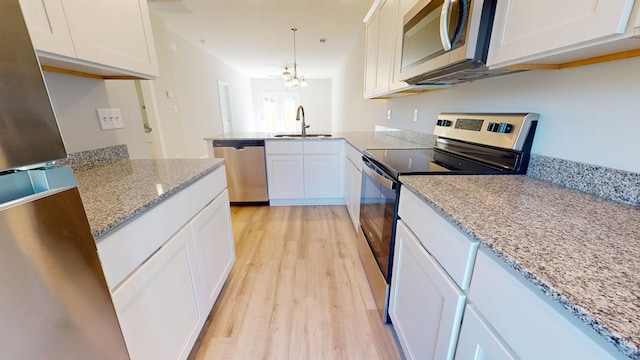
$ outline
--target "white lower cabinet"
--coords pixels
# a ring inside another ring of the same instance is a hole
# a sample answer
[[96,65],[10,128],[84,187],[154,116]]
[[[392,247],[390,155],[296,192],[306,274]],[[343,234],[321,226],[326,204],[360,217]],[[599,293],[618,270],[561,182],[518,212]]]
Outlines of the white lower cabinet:
[[233,265],[235,258],[234,245],[231,226],[228,192],[226,190],[219,196],[198,215],[194,219],[192,223],[195,251],[201,283],[204,309],[212,308]]
[[163,360],[185,359],[194,343],[206,316],[199,302],[200,284],[198,280],[191,230],[188,226],[178,233],[153,256],[148,260],[130,277],[113,292],[112,296],[114,304],[131,359],[150,359]]
[[158,205],[98,242],[98,251],[123,334],[132,360],[161,359],[175,360],[187,358],[218,296],[235,260],[225,169],[221,167]]
[[273,155],[267,155],[267,161],[268,191],[270,200],[293,199],[299,199],[304,198],[303,175],[303,154],[284,155],[280,154]]
[[[615,349],[611,343],[607,342],[592,329],[576,319],[558,304],[543,296],[530,284],[515,277],[511,270],[499,263],[483,250],[478,253],[468,296],[469,307],[475,309],[470,317],[465,313],[456,359],[470,359],[465,355],[475,351],[497,354],[496,359],[510,359],[507,355],[520,359],[600,359],[621,359],[625,357]],[[480,319],[483,326],[479,327],[473,317]]]
[[265,147],[268,185],[270,204],[275,205],[335,204],[344,204],[343,189],[343,140],[325,140],[315,139],[313,140],[274,140],[265,142]]
[[420,242],[410,231],[402,221],[398,221],[396,235],[395,250],[389,313],[405,356],[409,359],[453,359],[466,297],[432,256],[421,246]]
[[344,175],[344,192],[345,204],[349,213],[357,233],[359,230],[360,199],[362,176],[362,154],[356,148],[345,142]]
[[342,173],[341,164],[339,155],[309,155],[305,154],[304,159],[304,194],[305,198],[334,198],[342,198],[341,179],[338,175]]
[[510,352],[501,341],[494,333],[488,324],[482,319],[473,306],[467,305],[458,342],[455,358],[461,360],[513,360],[518,358]]

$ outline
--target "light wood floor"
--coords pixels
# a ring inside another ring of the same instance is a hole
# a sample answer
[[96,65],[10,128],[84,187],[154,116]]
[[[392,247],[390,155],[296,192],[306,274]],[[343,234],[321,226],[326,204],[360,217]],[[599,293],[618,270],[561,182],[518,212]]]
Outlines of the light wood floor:
[[391,330],[381,322],[357,255],[355,232],[345,206],[263,207],[232,207],[232,220],[237,259],[225,286],[214,308],[210,326],[197,353],[192,353],[191,359],[198,359],[400,359]]

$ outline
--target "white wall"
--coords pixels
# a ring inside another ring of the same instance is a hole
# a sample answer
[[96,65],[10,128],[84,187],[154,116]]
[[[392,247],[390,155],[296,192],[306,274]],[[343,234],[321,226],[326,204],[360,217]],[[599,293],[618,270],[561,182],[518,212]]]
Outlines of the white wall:
[[[285,87],[283,79],[252,79],[254,102],[257,94],[261,92],[279,92],[300,93],[300,105],[304,106],[306,124],[310,125],[308,133],[323,133],[332,131],[332,80],[328,79],[307,79],[309,87]],[[247,120],[239,127],[234,127],[234,131],[255,131],[254,122],[258,120],[256,111],[253,118]],[[301,130],[301,124],[297,124],[297,128]],[[295,117],[290,121],[295,122]],[[239,122],[234,122],[234,125]]]
[[337,73],[337,75],[333,82],[332,99],[333,104],[332,127],[332,131],[374,131],[375,125],[386,119],[387,100],[365,100],[363,97],[364,75],[364,23],[360,36],[356,41],[350,52],[346,55],[344,60]]
[[[154,39],[158,54],[160,69],[160,78],[153,82],[159,117],[168,158],[192,158],[207,157],[208,153],[203,138],[223,133],[218,90],[218,79],[229,83],[232,118],[234,122],[253,117],[251,90],[251,81],[231,67],[214,56],[204,51],[167,29],[162,21],[152,15],[152,25],[154,33]],[[167,97],[167,91],[171,92],[172,98]]]
[[[127,145],[131,158],[148,158],[149,154],[146,143],[136,91],[132,80],[114,80],[106,81],[57,73],[45,72],[45,79],[67,151],[69,153],[123,144]],[[106,130],[100,130],[95,108],[120,108],[124,124],[124,129]]]
[[[640,57],[622,60],[561,70],[533,71],[462,84],[450,89],[390,100],[387,104],[393,113],[393,120],[378,122],[382,125],[430,133],[439,112],[536,112],[542,114],[534,142],[533,153],[640,173],[640,114],[638,105],[640,101]],[[419,109],[419,120],[417,124],[412,121],[413,109]]]

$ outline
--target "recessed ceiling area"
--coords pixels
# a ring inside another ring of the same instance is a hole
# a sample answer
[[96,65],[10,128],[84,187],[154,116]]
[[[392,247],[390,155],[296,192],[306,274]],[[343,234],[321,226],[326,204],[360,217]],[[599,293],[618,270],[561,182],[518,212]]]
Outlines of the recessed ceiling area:
[[281,75],[285,67],[293,64],[293,27],[299,28],[296,34],[296,54],[299,73],[310,79],[331,79],[345,56],[354,46],[364,28],[363,19],[374,0],[148,0],[150,10],[165,21],[168,29],[227,63],[246,76],[252,78],[275,78]]

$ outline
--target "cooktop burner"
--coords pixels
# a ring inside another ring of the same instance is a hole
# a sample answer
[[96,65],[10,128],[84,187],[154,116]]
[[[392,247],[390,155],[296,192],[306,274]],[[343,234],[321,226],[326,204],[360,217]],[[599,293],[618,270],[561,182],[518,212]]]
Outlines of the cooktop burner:
[[388,173],[392,174],[396,179],[398,175],[412,173],[420,173],[440,171],[447,171],[449,170],[433,162],[434,149],[428,148],[417,148],[415,149],[367,149],[365,152],[368,158],[384,169]]

